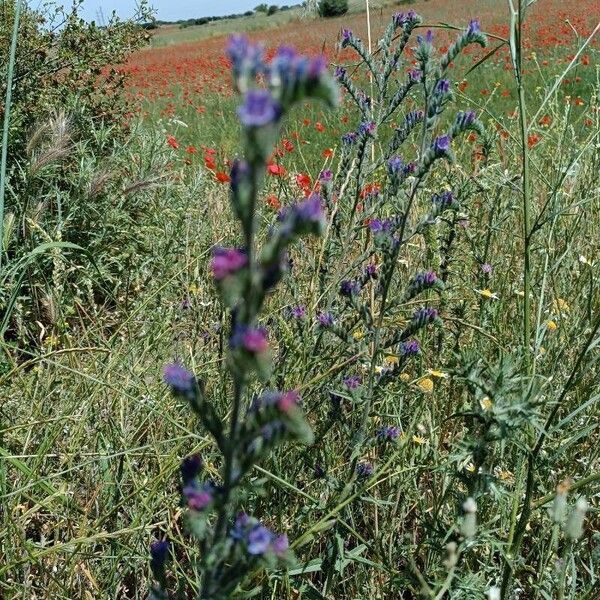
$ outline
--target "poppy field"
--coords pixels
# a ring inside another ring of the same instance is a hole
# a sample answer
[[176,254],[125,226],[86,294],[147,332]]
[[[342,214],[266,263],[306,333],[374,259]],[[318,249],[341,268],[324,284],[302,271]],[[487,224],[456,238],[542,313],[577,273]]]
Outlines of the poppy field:
[[[199,28],[155,30],[146,46],[98,70],[99,77],[121,82],[94,115],[55,113],[46,129],[24,138],[23,160],[11,173],[5,221],[2,336],[0,450],[1,598],[264,599],[600,600],[600,178],[600,20],[597,0],[418,0],[386,3],[331,19],[298,13],[274,27],[244,32],[244,17],[235,36]],[[10,240],[26,233],[40,245],[19,256]]]

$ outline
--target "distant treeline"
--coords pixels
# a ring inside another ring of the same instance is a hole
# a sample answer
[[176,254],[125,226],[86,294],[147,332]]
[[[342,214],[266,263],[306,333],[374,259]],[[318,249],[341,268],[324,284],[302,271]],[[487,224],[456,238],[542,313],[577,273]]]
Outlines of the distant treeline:
[[260,4],[253,10],[249,10],[243,13],[233,14],[221,16],[210,16],[174,21],[156,20],[142,25],[146,29],[154,29],[164,25],[177,25],[181,28],[204,25],[213,22],[228,19],[233,19],[252,16],[258,13],[263,13],[267,15],[271,15],[277,12],[289,10],[298,6],[298,4],[292,5],[285,5],[281,6],[264,4]]

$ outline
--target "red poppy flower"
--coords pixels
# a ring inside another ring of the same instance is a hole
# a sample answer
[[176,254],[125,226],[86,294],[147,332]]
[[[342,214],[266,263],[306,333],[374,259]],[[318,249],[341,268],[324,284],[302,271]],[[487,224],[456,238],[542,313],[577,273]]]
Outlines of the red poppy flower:
[[275,210],[279,210],[282,206],[280,201],[278,197],[274,194],[268,196],[265,200],[266,204],[271,208]]
[[270,175],[275,176],[282,177],[286,175],[286,171],[284,167],[283,166],[272,163],[271,163],[267,165],[267,171]]
[[209,156],[205,156],[204,159],[205,165],[207,169],[212,170],[216,170],[217,166],[213,159]]
[[168,145],[175,149],[177,149],[179,148],[179,144],[176,139],[173,135],[168,135],[167,137],[167,141]]
[[580,61],[582,65],[586,66],[590,64],[590,60],[589,55],[583,55]]
[[197,150],[195,146],[191,145],[187,147],[186,148],[186,153],[191,154],[196,154],[197,152]]
[[220,171],[215,174],[216,179],[221,183],[227,183],[231,180],[229,175],[221,171]]
[[329,158],[333,156],[333,149],[329,148],[327,148],[323,150],[322,154],[324,158]]
[[536,134],[530,134],[528,137],[528,144],[529,148],[531,148],[537,144],[540,140],[540,136]]
[[460,92],[464,92],[465,90],[468,86],[468,82],[465,80],[464,80],[459,83],[458,88]]
[[294,151],[295,148],[293,143],[289,140],[288,139],[284,139],[282,142],[282,144],[285,150],[290,153]]
[[307,174],[299,173],[301,174],[296,175],[296,179],[295,177],[296,182],[302,189],[306,189],[311,187],[312,186],[312,182],[310,176]]
[[303,121],[303,125],[306,126],[310,125],[311,124],[311,120],[307,118],[304,118]]
[[321,133],[325,131],[325,127],[321,122],[316,122],[315,125],[316,132],[317,131]]
[[548,126],[552,123],[552,119],[549,115],[545,115],[539,120],[539,124],[543,126]]

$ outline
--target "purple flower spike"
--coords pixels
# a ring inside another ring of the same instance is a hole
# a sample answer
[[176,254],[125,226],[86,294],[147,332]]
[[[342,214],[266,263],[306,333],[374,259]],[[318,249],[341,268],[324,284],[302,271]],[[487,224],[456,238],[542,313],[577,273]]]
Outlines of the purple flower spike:
[[351,30],[343,27],[342,32],[342,43],[348,43],[352,37],[352,35],[353,35]]
[[329,169],[325,169],[320,172],[319,177],[319,181],[323,183],[327,183],[331,182],[333,178],[333,174],[331,170]]
[[379,440],[384,441],[394,441],[398,439],[400,435],[400,431],[398,427],[390,426],[382,426],[377,432],[377,436]]
[[311,58],[308,65],[308,78],[316,80],[320,78],[327,70],[328,64],[326,57],[323,55],[318,55],[318,56]]
[[437,82],[436,89],[437,93],[443,94],[447,94],[449,92],[450,88],[450,84],[449,80],[445,79],[442,79]]
[[273,534],[267,528],[262,525],[257,525],[252,529],[248,535],[247,548],[248,553],[252,555],[263,555],[269,548],[273,539]]
[[325,327],[331,327],[334,323],[334,316],[329,312],[320,312],[317,316],[317,320],[320,326]]
[[359,293],[361,288],[359,283],[355,281],[349,280],[343,280],[340,285],[340,293],[344,296],[353,296]]
[[433,34],[432,30],[428,30],[424,38],[423,37],[423,36],[418,35],[417,37],[417,41],[419,45],[422,45],[423,43],[427,44],[431,44],[433,40]]
[[447,154],[450,149],[450,135],[443,135],[436,138],[432,144],[432,148],[436,156],[441,156]]
[[356,389],[360,386],[362,382],[362,378],[358,375],[353,375],[351,376],[345,377],[343,380],[344,385],[350,390],[352,390]]
[[244,104],[238,108],[238,115],[243,125],[247,127],[259,127],[274,123],[281,117],[281,108],[278,102],[274,99],[269,91],[252,89],[246,92]]
[[359,462],[356,468],[357,475],[361,478],[367,478],[373,475],[374,471],[373,465],[368,462]]
[[358,136],[356,132],[349,132],[347,133],[342,135],[341,138],[342,143],[347,146],[353,145],[356,141]]
[[291,316],[295,319],[296,319],[300,320],[305,318],[306,316],[306,307],[302,305],[298,305],[298,306],[293,307],[290,312]]
[[309,222],[318,223],[324,219],[321,196],[317,193],[312,193],[308,199],[300,203],[296,207],[296,214],[299,219],[304,222]]
[[474,35],[478,33],[480,33],[481,29],[480,28],[480,23],[478,19],[475,19],[471,20],[468,27],[467,32],[470,35]]
[[157,541],[151,544],[150,547],[151,562],[150,564],[151,568],[154,573],[161,571],[163,569],[169,553],[170,548],[170,544],[166,539],[161,541]]
[[365,271],[367,276],[374,279],[377,277],[378,268],[377,264],[373,263],[369,263],[366,267]]
[[230,248],[222,248],[218,247],[213,250],[213,258],[211,263],[211,267],[214,277],[218,282],[229,276],[233,275],[247,265],[247,255],[241,250]]
[[338,66],[337,66],[334,71],[334,75],[336,79],[342,79],[346,76],[347,72],[347,71],[344,67]]
[[186,486],[182,492],[187,502],[187,506],[192,510],[200,512],[209,506],[213,499],[212,494],[206,489],[199,489],[193,486]]
[[481,266],[481,270],[484,274],[488,275],[492,273],[493,269],[492,265],[488,263],[483,263]]
[[425,307],[415,311],[412,319],[414,323],[427,324],[427,323],[435,321],[439,316],[438,310],[434,308],[429,307]]
[[288,550],[289,546],[288,538],[286,534],[277,535],[272,542],[272,549],[276,556],[281,557]]
[[376,126],[375,122],[371,121],[372,122],[364,122],[359,125],[358,133],[360,134],[367,135],[374,135],[376,130]]
[[242,344],[245,350],[251,353],[256,354],[262,353],[267,351],[269,346],[268,344],[267,331],[263,328],[247,328],[242,336]]
[[418,341],[413,339],[414,340],[408,340],[404,342],[400,345],[400,353],[404,356],[413,356],[419,354],[420,350],[420,345]]
[[181,394],[188,394],[195,390],[196,383],[194,374],[186,369],[180,363],[173,363],[165,366],[163,370],[163,379],[165,383],[171,387],[174,392]]
[[435,206],[441,209],[451,208],[455,203],[455,199],[453,193],[450,191],[446,191],[439,194],[437,193],[433,195],[432,200]]
[[180,469],[181,474],[184,485],[186,485],[193,481],[200,471],[202,467],[203,463],[201,456],[199,454],[195,454],[184,459],[181,464]]
[[409,76],[412,82],[414,83],[418,83],[422,81],[422,71],[418,69],[411,69],[409,72]]
[[391,174],[395,175],[400,174],[403,170],[405,166],[404,162],[400,156],[392,156],[388,161],[388,169]]

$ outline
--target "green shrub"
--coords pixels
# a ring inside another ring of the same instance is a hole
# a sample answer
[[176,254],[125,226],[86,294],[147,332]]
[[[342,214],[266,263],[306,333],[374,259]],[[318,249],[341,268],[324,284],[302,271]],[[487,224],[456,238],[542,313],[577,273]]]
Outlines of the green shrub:
[[[64,327],[69,315],[75,313],[74,302],[85,296],[87,305],[105,302],[112,297],[119,267],[113,259],[107,259],[105,273],[100,277],[100,263],[117,249],[128,247],[123,237],[131,238],[132,211],[137,210],[131,198],[122,198],[124,169],[132,166],[121,159],[128,132],[126,115],[130,109],[121,93],[126,77],[116,65],[124,61],[131,52],[145,44],[148,34],[141,24],[148,23],[149,12],[142,10],[139,23],[112,18],[104,28],[82,21],[75,8],[67,12],[49,13],[47,7],[36,11],[24,6],[20,16],[16,58],[12,84],[13,93],[9,116],[8,155],[5,204],[2,219],[0,278],[4,283],[0,292],[0,337],[14,340],[25,346],[38,343],[41,331]],[[8,79],[7,66],[16,4],[8,1],[0,13],[0,93],[4,100]],[[4,120],[4,102],[0,108],[0,119]],[[56,23],[61,20],[65,23],[57,30]],[[73,244],[84,250],[73,249]]]
[[319,13],[321,17],[333,17],[342,15],[348,12],[348,0],[321,0],[319,7]]

